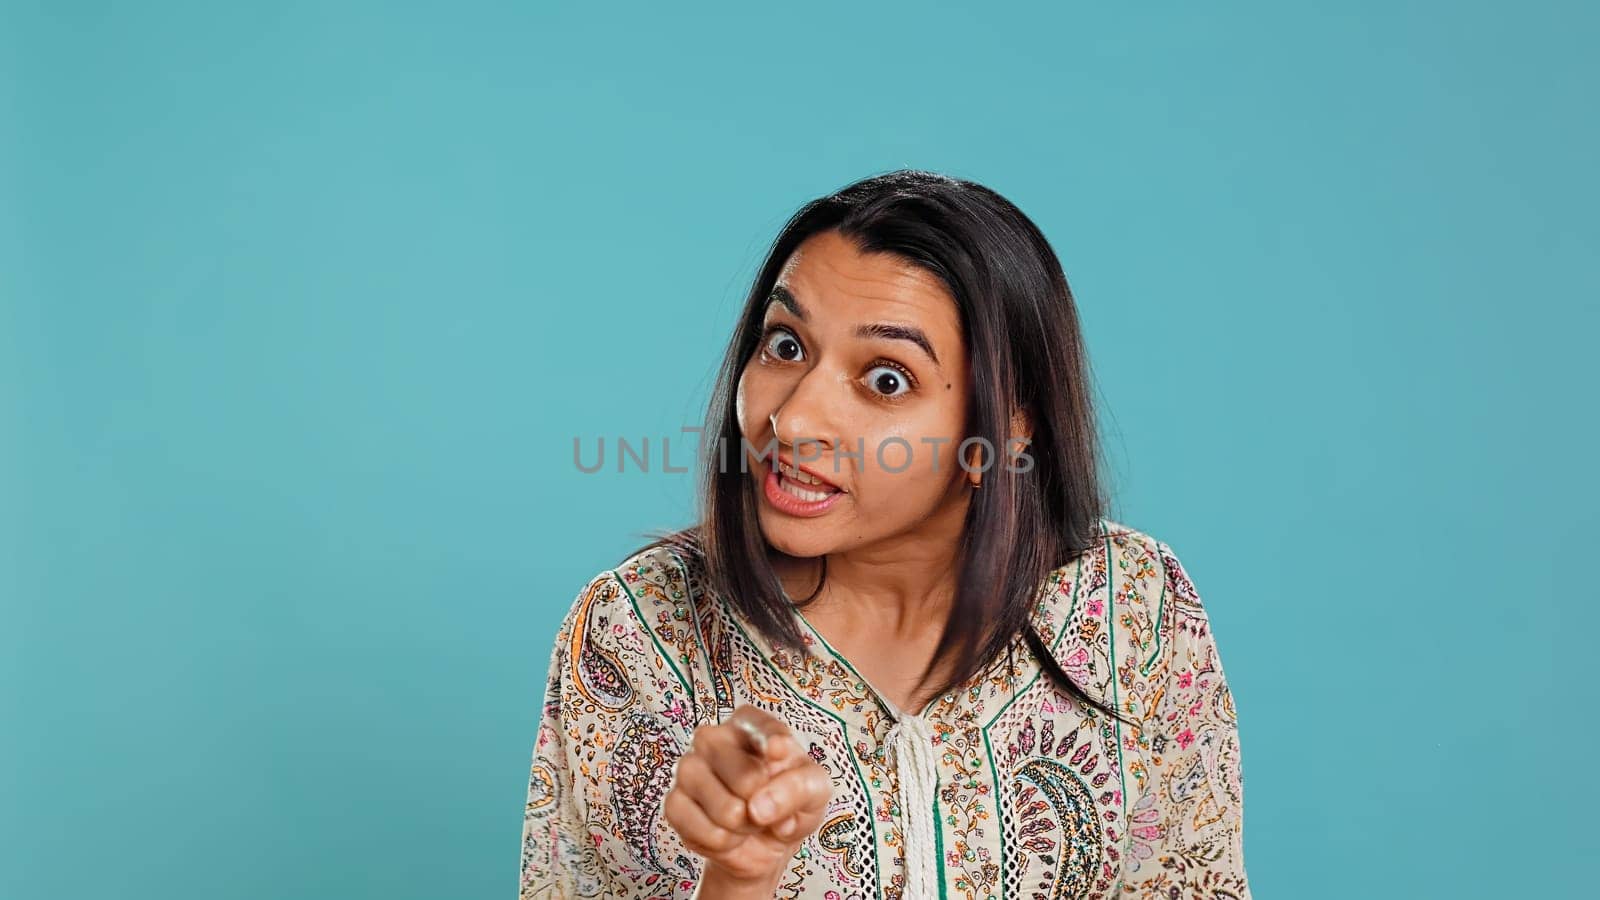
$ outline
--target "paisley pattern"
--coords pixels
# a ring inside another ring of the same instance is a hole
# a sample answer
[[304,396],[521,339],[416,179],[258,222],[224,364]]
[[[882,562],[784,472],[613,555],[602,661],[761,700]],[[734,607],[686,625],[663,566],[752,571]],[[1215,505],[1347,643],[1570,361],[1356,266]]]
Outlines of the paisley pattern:
[[1021,811],[1017,833],[1024,846],[1036,854],[1050,874],[1035,886],[1049,898],[1074,898],[1082,895],[1092,882],[1103,856],[1103,842],[1094,801],[1088,788],[1071,767],[1053,759],[1035,758],[1024,764],[1013,777],[1013,791]]
[[611,799],[624,839],[654,866],[687,875],[691,864],[684,856],[667,863],[661,859],[655,834],[657,821],[661,814],[660,806],[633,802],[636,797],[664,797],[672,780],[673,764],[686,748],[680,748],[662,723],[647,715],[635,713],[625,722],[613,751],[611,778],[615,788]]
[[688,898],[694,891],[704,861],[686,849],[660,813],[676,759],[689,747],[695,726],[722,721],[738,704],[751,704],[785,720],[834,782],[834,798],[819,830],[807,838],[782,877],[777,897],[912,899],[906,885],[906,825],[914,815],[933,822],[940,898],[1233,898],[1249,900],[1243,857],[1243,797],[1236,710],[1198,592],[1169,545],[1106,519],[1097,545],[1050,573],[1029,623],[1055,662],[1086,695],[1127,715],[1124,723],[1087,707],[1054,681],[1020,636],[1009,654],[925,710],[938,771],[931,809],[900,809],[899,772],[886,746],[896,713],[798,613],[807,648],[802,655],[774,648],[706,584],[699,562],[659,548],[639,553],[586,584],[562,620],[552,656],[528,784],[519,898]]
[[586,639],[590,607],[598,595],[593,592],[587,592],[577,611],[577,619],[568,639],[575,643],[570,655],[574,670],[574,678],[585,698],[608,711],[615,712],[625,709],[632,700],[633,690],[623,666],[617,655]]
[[836,879],[841,880],[858,881],[865,875],[867,863],[867,849],[866,844],[854,838],[858,835],[853,813],[845,812],[825,819],[817,834],[817,841],[824,851],[837,857]]

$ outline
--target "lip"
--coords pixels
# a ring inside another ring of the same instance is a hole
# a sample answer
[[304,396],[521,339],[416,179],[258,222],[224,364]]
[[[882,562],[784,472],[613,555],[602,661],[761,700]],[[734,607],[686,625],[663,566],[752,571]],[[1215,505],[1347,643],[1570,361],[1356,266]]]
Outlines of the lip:
[[767,473],[763,480],[762,493],[768,504],[779,512],[796,517],[814,517],[823,515],[846,493],[842,490],[836,490],[823,499],[816,501],[805,501],[784,490],[780,483],[784,475],[769,463]]
[[[842,492],[843,488],[832,482],[820,473],[807,466],[795,462],[792,458],[779,454],[777,458],[779,462],[799,470],[819,480],[826,486]],[[776,472],[776,466],[770,467]]]

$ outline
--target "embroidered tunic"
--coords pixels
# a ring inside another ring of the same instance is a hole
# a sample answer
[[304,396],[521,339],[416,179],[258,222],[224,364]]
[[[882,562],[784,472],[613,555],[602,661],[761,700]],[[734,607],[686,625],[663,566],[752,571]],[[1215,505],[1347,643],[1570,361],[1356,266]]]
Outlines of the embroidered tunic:
[[834,796],[818,831],[806,839],[781,878],[777,898],[872,899],[1250,898],[1242,852],[1242,783],[1236,711],[1201,600],[1171,547],[1145,534],[1103,519],[1101,541],[1049,575],[1029,623],[1060,666],[1087,695],[1127,714],[1132,725],[1097,712],[1065,693],[1019,636],[1010,655],[914,715],[895,709],[795,611],[808,648],[804,655],[773,647],[707,585],[698,564],[662,547],[640,552],[591,580],[573,602],[557,634],[531,767],[522,837],[520,898],[688,898],[705,862],[684,847],[661,813],[676,759],[688,750],[696,725],[722,721],[739,704],[751,704],[785,721],[832,778]]

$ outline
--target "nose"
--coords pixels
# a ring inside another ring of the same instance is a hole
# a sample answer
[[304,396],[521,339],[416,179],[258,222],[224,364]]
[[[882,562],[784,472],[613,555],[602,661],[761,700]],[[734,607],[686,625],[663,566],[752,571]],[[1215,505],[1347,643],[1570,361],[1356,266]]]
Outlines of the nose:
[[776,411],[768,417],[779,445],[794,447],[807,458],[814,459],[825,448],[832,448],[834,438],[831,389],[837,387],[837,380],[819,367],[807,372]]

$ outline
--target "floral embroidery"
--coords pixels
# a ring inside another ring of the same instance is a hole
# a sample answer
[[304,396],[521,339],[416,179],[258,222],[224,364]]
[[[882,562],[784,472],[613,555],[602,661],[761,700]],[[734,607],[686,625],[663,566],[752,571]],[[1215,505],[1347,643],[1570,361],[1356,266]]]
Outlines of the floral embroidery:
[[658,547],[590,580],[566,614],[555,642],[528,783],[519,899],[597,897],[630,900],[690,897],[704,867],[659,815],[673,766],[699,724],[719,722],[737,704],[750,703],[784,719],[834,781],[834,798],[818,832],[808,837],[783,875],[777,897],[835,900],[934,900],[907,897],[904,834],[909,815],[934,821],[943,897],[973,899],[1249,897],[1242,852],[1242,785],[1236,711],[1198,593],[1170,546],[1108,520],[1103,539],[1047,578],[1029,623],[1062,671],[1090,698],[1126,712],[1131,722],[1117,722],[1087,707],[1053,680],[1019,636],[1013,654],[930,705],[926,712],[939,774],[931,810],[900,809],[897,765],[885,747],[895,716],[849,664],[799,620],[808,650],[803,654],[775,650],[721,598],[707,591],[701,564]]

